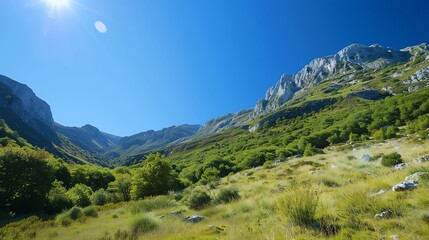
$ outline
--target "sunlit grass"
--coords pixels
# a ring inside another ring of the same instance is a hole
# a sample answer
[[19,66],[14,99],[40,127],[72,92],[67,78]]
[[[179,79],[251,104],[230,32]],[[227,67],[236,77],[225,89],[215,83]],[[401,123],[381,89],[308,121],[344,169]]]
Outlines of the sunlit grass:
[[[236,189],[241,198],[229,202],[217,201],[202,209],[193,210],[175,200],[170,196],[164,196],[126,203],[108,205],[99,208],[97,217],[84,217],[71,221],[66,226],[54,221],[42,222],[36,219],[19,222],[3,228],[2,231],[14,237],[8,239],[28,239],[29,235],[34,239],[107,239],[116,235],[131,235],[136,219],[147,218],[151,222],[149,230],[139,232],[136,239],[378,239],[396,235],[403,239],[426,239],[429,234],[429,224],[425,214],[429,214],[427,193],[429,189],[429,180],[423,179],[419,182],[420,186],[412,191],[396,192],[391,191],[391,187],[413,173],[420,171],[429,171],[429,163],[413,164],[412,160],[416,157],[426,155],[429,148],[429,142],[416,142],[400,139],[371,145],[357,150],[337,151],[336,147],[332,147],[323,155],[291,160],[280,164],[271,169],[252,170],[254,175],[247,176],[240,172],[223,179],[217,188],[208,190],[213,199],[224,189]],[[412,163],[408,169],[397,171],[381,165],[380,161],[365,162],[359,159],[363,153],[368,153],[373,156],[382,153],[389,153],[394,151],[398,152],[406,162]],[[198,223],[185,223],[184,218],[194,214],[201,214],[205,219]],[[386,219],[375,219],[373,215],[388,210],[392,213]],[[171,215],[170,211],[182,210],[182,216]],[[374,195],[382,189],[386,190],[384,194]],[[312,189],[317,189],[314,195],[308,195]],[[295,212],[288,212],[295,205]],[[305,202],[313,203],[305,206]],[[305,208],[299,208],[301,203]]]

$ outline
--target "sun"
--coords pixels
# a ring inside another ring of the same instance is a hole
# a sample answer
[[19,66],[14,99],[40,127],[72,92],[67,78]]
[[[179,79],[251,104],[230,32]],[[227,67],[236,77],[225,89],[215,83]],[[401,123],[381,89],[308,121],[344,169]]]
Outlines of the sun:
[[44,0],[45,3],[51,7],[51,9],[60,9],[69,7],[71,0]]

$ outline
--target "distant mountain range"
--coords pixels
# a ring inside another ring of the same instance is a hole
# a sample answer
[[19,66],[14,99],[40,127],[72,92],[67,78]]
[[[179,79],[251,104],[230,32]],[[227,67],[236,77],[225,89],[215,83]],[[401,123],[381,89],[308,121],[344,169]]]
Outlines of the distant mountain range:
[[[297,101],[304,96],[311,94],[312,87],[323,83],[325,79],[343,73],[347,73],[338,83],[325,87],[326,95],[345,84],[351,85],[358,84],[353,75],[361,72],[393,65],[418,59],[422,61],[429,61],[429,53],[428,46],[424,44],[405,48],[399,51],[377,45],[366,46],[358,44],[352,44],[333,55],[315,59],[301,69],[298,73],[290,75],[282,75],[277,83],[266,91],[265,98],[257,102],[254,108],[249,109],[212,119],[203,125],[184,125],[168,127],[158,131],[148,131],[125,137],[120,137],[105,133],[93,126],[87,125],[80,127],[67,127],[55,122],[48,104],[36,96],[30,88],[5,76],[0,75],[0,119],[4,119],[7,125],[20,136],[33,145],[45,149],[66,160],[81,163],[88,162],[105,166],[113,164],[118,165],[126,163],[149,152],[196,139],[200,139],[227,129],[238,127],[248,129],[252,131],[259,127],[263,120],[275,121],[276,117],[275,112],[287,105],[292,101]],[[428,86],[429,67],[418,69],[403,85],[408,86],[407,91],[411,91]],[[386,94],[394,94],[388,86],[381,89],[362,89],[351,94],[372,98],[376,98]],[[308,103],[311,108],[316,108],[324,102],[319,100],[315,107]]]

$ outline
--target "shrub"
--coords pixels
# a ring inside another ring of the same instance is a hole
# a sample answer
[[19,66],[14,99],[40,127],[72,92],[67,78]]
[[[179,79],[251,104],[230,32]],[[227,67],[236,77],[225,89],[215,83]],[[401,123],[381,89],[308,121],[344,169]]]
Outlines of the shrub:
[[381,162],[382,165],[387,167],[391,167],[395,165],[403,162],[402,158],[400,154],[396,152],[393,152],[393,153],[383,156]]
[[110,193],[103,189],[98,189],[100,190],[95,191],[91,197],[91,200],[92,204],[101,206],[104,205],[109,202],[110,198]]
[[76,184],[76,185],[67,191],[66,195],[72,200],[73,204],[78,206],[85,207],[90,205],[91,204],[90,197],[92,194],[92,190],[90,187],[83,184]]
[[74,207],[72,208],[67,212],[67,216],[71,217],[69,218],[75,220],[82,216],[83,212],[82,214],[82,209],[78,207]]
[[429,224],[429,213],[427,213],[422,216],[422,220],[427,224]]
[[149,232],[154,230],[158,227],[158,223],[152,218],[149,216],[145,215],[143,216],[139,216],[138,218],[134,219],[131,225],[131,229],[130,229],[132,234],[140,234]]
[[48,195],[48,202],[46,207],[46,211],[50,213],[57,213],[70,208],[73,206],[72,200],[66,195],[66,190],[62,185],[64,184],[60,181],[55,180],[52,185],[52,189],[50,191]]
[[287,191],[277,198],[275,202],[275,209],[282,215],[291,221],[292,223],[303,226],[311,226],[315,221],[315,216],[319,198],[317,190],[313,188],[294,186],[293,188]]
[[209,194],[205,190],[201,189],[197,188],[199,189],[194,189],[188,192],[185,192],[184,198],[184,203],[188,206],[193,209],[200,209],[210,204],[211,200],[212,200]]
[[157,196],[159,197],[148,198],[135,202],[131,207],[131,213],[136,214],[140,213],[141,212],[149,212],[158,209],[169,208],[177,206],[177,203],[168,196]]
[[240,199],[240,197],[238,189],[233,187],[229,187],[231,188],[227,188],[220,190],[220,191],[217,196],[216,201],[217,202],[223,203],[227,203],[232,201]]
[[82,212],[84,213],[82,214],[88,217],[96,217],[98,216],[98,212],[96,208],[92,207],[88,207],[84,208]]

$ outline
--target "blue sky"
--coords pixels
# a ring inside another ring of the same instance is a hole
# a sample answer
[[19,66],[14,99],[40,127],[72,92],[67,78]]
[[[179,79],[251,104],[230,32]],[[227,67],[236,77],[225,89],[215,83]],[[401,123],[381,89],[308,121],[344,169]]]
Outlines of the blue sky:
[[[0,5],[0,73],[30,86],[38,96],[50,104],[55,121],[67,126],[80,126],[89,123],[106,132],[124,136],[151,129],[157,129],[187,123],[203,123],[212,118],[254,106],[257,100],[263,98],[267,88],[275,84],[282,73],[294,73],[314,58],[332,54],[352,43],[372,44],[377,43],[397,49],[429,41],[428,1],[408,0],[337,1],[279,0],[170,0],[71,0],[68,7],[51,9],[45,0],[1,0]],[[101,34],[94,26],[95,21],[102,21],[107,27],[107,32]]]

